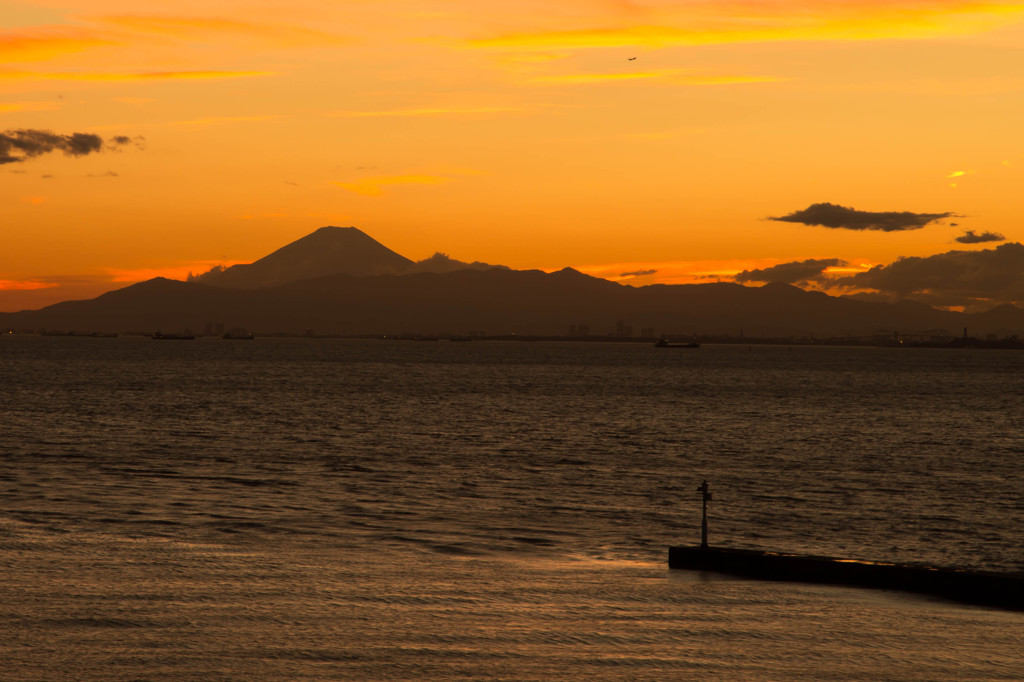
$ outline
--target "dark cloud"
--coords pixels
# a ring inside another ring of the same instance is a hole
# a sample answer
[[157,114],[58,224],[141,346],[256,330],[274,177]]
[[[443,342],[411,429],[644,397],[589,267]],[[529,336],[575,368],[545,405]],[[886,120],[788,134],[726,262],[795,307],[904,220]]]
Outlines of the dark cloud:
[[[59,150],[69,156],[82,156],[101,151],[104,146],[103,139],[98,135],[87,133],[73,133],[69,135],[56,134],[50,131],[34,129],[17,129],[0,132],[0,164],[19,163],[32,158]],[[118,136],[111,139],[110,146],[115,147],[130,143],[131,139],[124,136]]]
[[108,148],[113,149],[130,144],[134,144],[135,147],[141,150],[146,148],[146,138],[143,136],[130,137],[126,136],[117,136],[110,139]]
[[957,243],[970,244],[1005,241],[1005,236],[1001,234],[986,231],[980,234],[975,233],[973,230],[968,230],[962,235],[954,239]]
[[637,277],[656,274],[659,271],[655,269],[649,269],[647,270],[643,270],[628,272],[621,273],[619,277]]
[[793,284],[819,278],[826,268],[847,265],[846,261],[836,258],[828,259],[810,259],[802,261],[785,263],[763,269],[745,270],[734,277],[737,282],[757,282]]
[[958,216],[953,212],[937,213],[888,212],[877,212],[863,211],[825,202],[813,204],[807,208],[781,217],[768,217],[769,220],[788,222],[827,227],[835,229],[869,230],[889,232],[919,229],[934,221]]
[[410,272],[420,272],[443,273],[467,269],[479,270],[502,269],[508,269],[506,266],[489,264],[477,261],[470,263],[460,261],[452,258],[445,254],[437,251],[434,255],[429,258],[416,262],[411,268]]
[[893,297],[914,300],[931,305],[946,306],[964,306],[969,310],[986,309],[996,304],[1024,302],[1024,245],[1012,241],[993,249],[974,251],[952,251],[927,257],[905,257],[887,265],[876,266],[865,272],[837,280],[836,286],[873,290]]

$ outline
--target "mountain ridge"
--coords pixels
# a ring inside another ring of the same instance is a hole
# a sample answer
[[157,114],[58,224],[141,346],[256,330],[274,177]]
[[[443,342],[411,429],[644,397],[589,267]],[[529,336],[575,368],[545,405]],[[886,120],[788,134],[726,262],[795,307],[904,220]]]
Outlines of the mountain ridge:
[[204,273],[189,276],[188,281],[239,289],[262,289],[299,281],[337,274],[364,276],[391,274],[399,275],[420,272],[450,272],[462,269],[509,269],[503,266],[478,262],[464,263],[439,252],[428,258],[417,262],[403,256],[381,244],[356,227],[325,226],[278,249],[252,263],[235,265],[230,267],[217,266]]
[[[156,277],[85,301],[66,301],[37,310],[0,314],[0,328],[24,330],[54,329],[84,332],[118,332],[241,327],[263,333],[301,334],[311,329],[322,334],[357,335],[415,333],[464,335],[470,333],[558,336],[585,331],[594,336],[623,336],[631,328],[633,333],[727,335],[777,337],[846,337],[893,334],[955,337],[963,327],[977,334],[1024,335],[1024,311],[1009,305],[974,314],[937,310],[918,303],[889,303],[833,296],[783,284],[750,287],[731,282],[633,287],[587,275],[568,267],[551,273],[448,261],[443,271],[416,271],[413,263],[354,228],[325,227],[252,263],[256,270],[222,269],[219,278],[234,270],[232,286],[210,282],[213,277],[197,276],[186,282]],[[355,262],[348,273],[336,271]],[[275,281],[272,285],[253,286],[263,281]]]

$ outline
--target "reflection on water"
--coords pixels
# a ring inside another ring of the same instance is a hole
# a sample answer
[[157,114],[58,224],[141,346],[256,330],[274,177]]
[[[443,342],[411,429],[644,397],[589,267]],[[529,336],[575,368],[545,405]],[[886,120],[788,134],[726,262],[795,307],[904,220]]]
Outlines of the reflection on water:
[[676,355],[628,344],[404,343],[260,339],[243,345],[204,340],[188,344],[156,344],[146,339],[0,338],[2,449],[0,543],[9,567],[3,583],[3,655],[20,677],[118,679],[244,678],[407,679],[471,677],[639,679],[689,674],[719,679],[953,678],[1010,679],[1021,676],[1022,615],[942,604],[908,596],[813,586],[750,583],[664,569],[666,546],[699,540],[699,481],[712,481],[711,543],[858,558],[1023,571],[1024,524],[1021,475],[1024,356],[1012,352],[843,348],[706,347]]

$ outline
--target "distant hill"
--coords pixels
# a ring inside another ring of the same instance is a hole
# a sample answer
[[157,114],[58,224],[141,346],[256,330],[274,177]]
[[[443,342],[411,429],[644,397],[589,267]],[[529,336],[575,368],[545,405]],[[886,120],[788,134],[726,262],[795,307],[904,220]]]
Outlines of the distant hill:
[[751,287],[728,283],[689,285],[659,285],[635,288],[584,275],[571,269],[551,273],[492,269],[371,276],[334,275],[258,290],[233,289],[158,278],[105,294],[92,300],[60,303],[37,311],[0,314],[0,328],[66,330],[110,332],[203,330],[208,323],[250,329],[262,334],[282,332],[300,334],[309,329],[319,334],[471,334],[566,335],[571,327],[585,325],[591,335],[608,336],[628,325],[637,336],[643,328],[653,328],[656,334],[719,334],[780,337],[813,335],[818,337],[937,333],[957,336],[965,326],[975,335],[991,333],[1024,333],[1024,311],[1003,309],[993,317],[941,311],[916,304],[875,303],[832,297],[786,285]]
[[191,281],[214,286],[245,289],[267,288],[299,280],[338,274],[347,274],[360,276],[403,273],[413,269],[414,262],[389,249],[356,228],[327,226],[293,242],[250,264],[240,264],[225,268],[216,268],[192,278]]
[[656,335],[725,335],[755,337],[845,337],[918,335],[922,338],[960,336],[965,327],[974,336],[1024,334],[1024,310],[1008,305],[974,315],[938,310],[914,302],[887,303],[836,297],[783,284],[749,287],[733,283],[632,287],[588,276],[568,268],[557,272],[519,271],[483,263],[463,263],[440,254],[416,263],[390,250],[355,228],[324,227],[250,264],[214,270],[184,282],[158,278],[113,291],[91,300],[63,302],[39,310],[0,314],[0,329],[94,332],[140,332],[243,328],[261,333],[376,334],[464,335],[474,332],[495,335],[567,335],[571,327],[598,337],[653,329]]

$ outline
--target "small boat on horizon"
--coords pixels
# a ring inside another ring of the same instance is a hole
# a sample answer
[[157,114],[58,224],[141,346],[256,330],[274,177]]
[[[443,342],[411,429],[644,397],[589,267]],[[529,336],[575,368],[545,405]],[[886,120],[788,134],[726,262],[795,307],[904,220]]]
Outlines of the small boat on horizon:
[[195,340],[196,336],[189,334],[176,334],[174,333],[166,334],[159,332],[153,333],[151,338],[155,340]]
[[674,343],[663,337],[654,343],[655,348],[684,348],[693,349],[700,348],[700,343],[696,342]]

